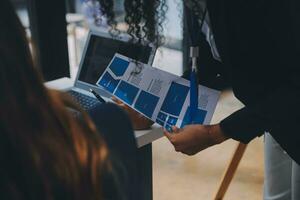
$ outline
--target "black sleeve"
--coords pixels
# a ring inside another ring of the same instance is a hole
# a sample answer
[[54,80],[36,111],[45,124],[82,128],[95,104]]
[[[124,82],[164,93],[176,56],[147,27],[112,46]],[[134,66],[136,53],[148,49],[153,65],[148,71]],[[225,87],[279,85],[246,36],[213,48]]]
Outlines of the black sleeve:
[[[259,97],[258,101],[254,104],[250,106],[247,106],[231,115],[222,121],[220,125],[225,134],[232,138],[242,142],[247,143],[255,137],[264,133],[264,131],[268,131],[296,162],[300,163],[300,131],[299,127],[300,113],[300,79],[299,72],[300,64],[299,60],[300,50],[300,44],[299,40],[300,34],[299,30],[300,26],[300,11],[299,1],[295,0],[291,1],[293,5],[286,10],[287,12],[279,16],[284,18],[277,19],[275,10],[272,18],[265,18],[266,25],[270,31],[269,37],[273,37],[274,40],[279,48],[275,51],[280,51],[280,55],[281,55],[286,64],[282,69],[284,77],[279,85],[275,85],[273,90],[263,97]],[[278,30],[278,24],[280,24],[280,30]]]

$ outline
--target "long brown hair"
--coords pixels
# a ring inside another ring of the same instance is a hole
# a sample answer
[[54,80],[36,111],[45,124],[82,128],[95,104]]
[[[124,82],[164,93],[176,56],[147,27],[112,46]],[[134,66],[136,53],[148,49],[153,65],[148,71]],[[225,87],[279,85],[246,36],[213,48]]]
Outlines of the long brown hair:
[[[75,106],[73,102],[66,96],[57,91],[47,90],[43,85],[41,76],[34,67],[24,30],[9,0],[0,0],[0,7],[0,123],[0,199],[62,199],[66,200],[101,199],[101,173],[108,166],[106,145],[96,130],[94,125],[85,113]],[[83,118],[75,119],[68,111],[66,107],[72,108],[81,111]]]

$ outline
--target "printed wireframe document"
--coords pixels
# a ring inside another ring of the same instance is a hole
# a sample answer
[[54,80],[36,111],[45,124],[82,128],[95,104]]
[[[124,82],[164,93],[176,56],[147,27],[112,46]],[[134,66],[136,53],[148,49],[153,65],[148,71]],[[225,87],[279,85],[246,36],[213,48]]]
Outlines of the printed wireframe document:
[[[168,130],[174,125],[181,128],[189,123],[190,109],[189,107],[190,97],[189,81],[180,77],[145,64],[141,63],[119,54],[115,54],[112,60],[96,84],[101,87],[126,104],[148,118],[164,127]],[[199,85],[198,109],[195,116],[197,124],[209,124],[214,112],[220,95],[219,91]]]

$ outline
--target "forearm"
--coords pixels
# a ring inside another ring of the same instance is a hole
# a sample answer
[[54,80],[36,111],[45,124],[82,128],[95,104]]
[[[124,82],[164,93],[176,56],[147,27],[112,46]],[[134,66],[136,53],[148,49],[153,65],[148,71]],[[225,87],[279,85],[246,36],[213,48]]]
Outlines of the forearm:
[[279,133],[288,135],[292,133],[287,133],[287,128],[293,127],[294,131],[297,130],[298,119],[300,119],[300,108],[299,104],[300,100],[300,85],[299,87],[296,81],[294,84],[286,85],[282,84],[281,86],[276,89],[274,89],[266,95],[259,97],[255,104],[247,105],[243,108],[237,111],[221,121],[220,125],[225,135],[234,139],[242,142],[247,143],[256,137],[261,136],[265,131],[273,133],[271,134]]
[[223,131],[220,126],[220,124],[216,124],[214,125],[208,125],[206,126],[208,131],[208,133],[212,138],[213,139],[215,144],[219,144],[227,140],[228,138],[229,140],[229,137],[225,135]]

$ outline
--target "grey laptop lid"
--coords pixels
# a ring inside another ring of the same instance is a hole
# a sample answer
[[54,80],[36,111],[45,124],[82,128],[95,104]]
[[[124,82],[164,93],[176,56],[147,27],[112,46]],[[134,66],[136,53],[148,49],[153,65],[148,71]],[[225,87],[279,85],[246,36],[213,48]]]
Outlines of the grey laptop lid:
[[139,61],[145,63],[152,65],[152,64],[156,50],[155,47],[138,44],[134,44],[129,41],[129,37],[126,37],[126,35],[121,35],[116,38],[112,38],[109,33],[95,32],[94,31],[89,33],[85,47],[80,64],[76,79],[75,80],[75,87],[83,89],[88,91],[91,87],[93,89],[102,95],[107,96],[111,96],[103,90],[97,87],[95,84],[104,71],[111,60],[116,53],[118,53]]

